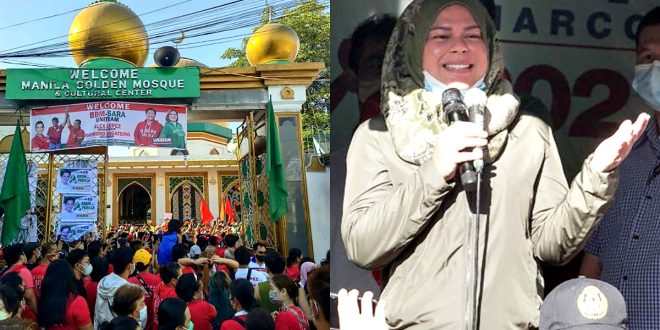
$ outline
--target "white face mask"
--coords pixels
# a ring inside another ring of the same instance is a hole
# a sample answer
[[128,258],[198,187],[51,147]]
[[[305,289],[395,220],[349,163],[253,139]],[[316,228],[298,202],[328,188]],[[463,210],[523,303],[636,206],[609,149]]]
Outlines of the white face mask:
[[428,91],[432,92],[441,93],[450,88],[456,88],[463,92],[464,92],[471,88],[477,88],[482,90],[486,90],[486,85],[484,82],[483,78],[478,81],[471,87],[464,83],[458,82],[453,82],[449,84],[444,83],[434,77],[426,71],[423,71],[424,81],[424,88]]
[[1,311],[0,312],[0,320],[4,320],[10,318],[11,316],[10,314],[3,310]]
[[660,111],[660,60],[656,60],[652,63],[640,64],[635,67],[635,74],[632,85],[633,88],[648,105],[656,111]]
[[147,312],[147,307],[146,305],[140,310],[139,319],[140,320],[138,320],[142,328],[144,329],[146,325],[148,315]]
[[93,266],[91,264],[87,264],[84,268],[82,272],[84,276],[89,276],[93,270]]

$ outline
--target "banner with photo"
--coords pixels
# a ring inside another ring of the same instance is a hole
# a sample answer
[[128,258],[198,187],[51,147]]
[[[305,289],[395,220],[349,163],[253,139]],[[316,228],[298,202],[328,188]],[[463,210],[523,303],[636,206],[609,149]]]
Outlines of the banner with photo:
[[58,225],[56,234],[60,236],[62,241],[69,242],[77,240],[83,237],[86,233],[95,232],[96,228],[96,224],[88,222],[70,222],[72,223],[64,222],[60,222]]
[[103,101],[77,104],[63,105],[32,109],[30,120],[30,145],[31,151],[43,151],[79,148],[93,146],[130,146],[163,147],[179,149],[186,149],[187,125],[187,107],[183,105],[169,105],[129,102],[115,101]]
[[62,203],[60,217],[60,222],[96,222],[98,215],[98,196],[62,195]]
[[83,195],[96,193],[98,184],[98,169],[97,171],[96,161],[84,162],[79,161],[74,163],[68,163],[63,167],[58,170],[56,193],[67,194],[79,194]]

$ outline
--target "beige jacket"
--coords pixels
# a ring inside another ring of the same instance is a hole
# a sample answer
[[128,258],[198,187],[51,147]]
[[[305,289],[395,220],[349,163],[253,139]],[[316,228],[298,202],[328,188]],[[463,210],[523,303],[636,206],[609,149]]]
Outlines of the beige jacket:
[[[383,118],[379,117],[362,124],[355,133],[347,158],[347,173],[342,224],[342,234],[349,259],[361,267],[372,269],[385,268],[383,274],[385,286],[381,298],[386,301],[386,315],[388,323],[393,329],[461,329],[464,315],[466,257],[464,243],[468,221],[472,218],[465,192],[453,182],[446,183],[430,161],[419,166],[408,163],[398,157]],[[615,191],[618,177],[616,171],[608,174],[595,173],[585,165],[568,188],[551,130],[544,122],[532,116],[522,114],[510,129],[507,144],[500,158],[485,170],[487,188],[482,190],[487,210],[482,207],[480,255],[486,253],[484,274],[481,314],[481,329],[524,329],[537,327],[544,285],[536,260],[556,264],[566,263],[581,249],[611,200]]]

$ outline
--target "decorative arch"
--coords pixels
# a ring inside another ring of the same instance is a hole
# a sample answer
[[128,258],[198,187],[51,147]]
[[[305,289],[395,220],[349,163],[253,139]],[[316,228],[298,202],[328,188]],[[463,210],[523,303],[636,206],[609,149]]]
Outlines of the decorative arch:
[[190,219],[200,219],[199,208],[201,204],[201,199],[204,198],[204,194],[202,190],[190,180],[184,180],[173,188],[170,194],[170,210],[173,219],[189,220]]
[[211,155],[220,155],[220,153],[216,148],[212,148],[209,153]]

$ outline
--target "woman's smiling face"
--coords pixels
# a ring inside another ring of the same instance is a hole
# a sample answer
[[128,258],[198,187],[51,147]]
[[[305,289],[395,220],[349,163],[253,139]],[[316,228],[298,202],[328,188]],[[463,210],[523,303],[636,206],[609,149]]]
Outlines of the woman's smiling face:
[[468,9],[461,5],[455,4],[442,9],[429,30],[423,53],[422,65],[424,70],[443,83],[461,82],[472,86],[486,75],[488,68],[488,53],[481,29]]

